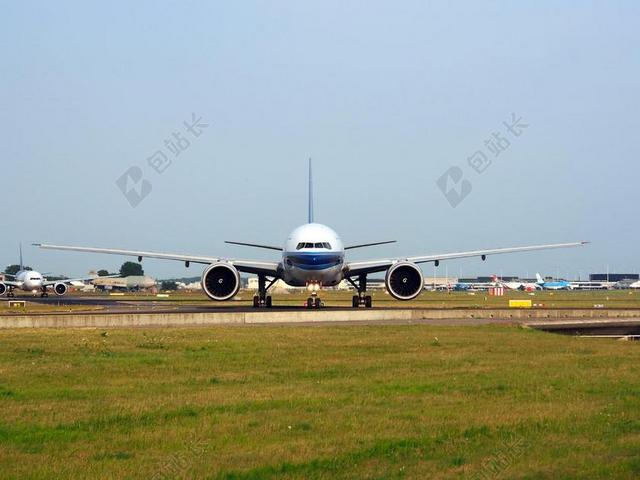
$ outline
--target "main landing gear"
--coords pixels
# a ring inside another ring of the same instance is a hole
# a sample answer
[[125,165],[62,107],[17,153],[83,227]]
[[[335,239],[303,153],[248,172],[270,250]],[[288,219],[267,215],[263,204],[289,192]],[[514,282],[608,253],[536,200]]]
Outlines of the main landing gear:
[[7,294],[7,298],[15,298],[15,293],[13,291],[13,287],[9,287],[8,290]]
[[367,284],[367,278],[366,274],[358,275],[358,283],[354,282],[350,276],[346,278],[349,283],[351,283],[358,292],[358,294],[352,297],[352,307],[355,308],[363,307],[368,308],[372,308],[372,297],[366,294]]
[[40,296],[42,297],[40,298],[47,298],[49,296],[47,292],[47,288],[46,287],[42,287],[42,292]]
[[277,277],[273,278],[267,286],[267,280],[265,275],[259,274],[258,277],[258,293],[253,298],[253,308],[272,308],[272,297],[267,295],[268,289],[277,281]]

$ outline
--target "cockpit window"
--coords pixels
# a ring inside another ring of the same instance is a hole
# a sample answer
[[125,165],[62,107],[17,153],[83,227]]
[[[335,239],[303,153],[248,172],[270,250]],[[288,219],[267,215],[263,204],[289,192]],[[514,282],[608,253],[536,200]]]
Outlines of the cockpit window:
[[327,242],[323,242],[309,243],[301,242],[296,245],[296,250],[307,249],[326,249],[330,250],[331,248],[331,244]]

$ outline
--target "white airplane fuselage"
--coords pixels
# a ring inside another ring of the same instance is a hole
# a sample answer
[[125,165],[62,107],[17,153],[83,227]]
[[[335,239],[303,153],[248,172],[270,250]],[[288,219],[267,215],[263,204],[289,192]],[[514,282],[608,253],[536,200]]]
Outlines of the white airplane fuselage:
[[309,223],[296,228],[288,237],[283,248],[282,259],[282,278],[288,285],[302,287],[311,285],[324,286],[334,286],[344,279],[345,253],[343,242],[335,231],[325,225],[314,223]]
[[38,272],[30,270],[20,270],[15,275],[15,282],[19,284],[18,288],[24,291],[40,291],[42,288],[44,280],[43,276]]

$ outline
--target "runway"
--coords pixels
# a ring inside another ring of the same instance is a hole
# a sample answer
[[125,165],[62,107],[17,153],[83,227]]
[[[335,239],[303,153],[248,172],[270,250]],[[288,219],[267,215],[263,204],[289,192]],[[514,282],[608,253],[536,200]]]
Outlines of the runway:
[[12,300],[23,300],[47,310],[23,312],[16,308],[0,315],[0,328],[54,328],[163,327],[174,327],[228,325],[266,325],[373,324],[418,324],[462,326],[492,324],[516,324],[558,333],[579,334],[635,335],[640,333],[640,309],[560,308],[556,309],[462,308],[404,308],[392,307],[363,309],[329,306],[316,310],[309,310],[301,306],[275,306],[269,309],[255,309],[240,302],[218,304],[204,300],[147,300],[115,299],[111,297],[73,297],[61,298],[18,297]]

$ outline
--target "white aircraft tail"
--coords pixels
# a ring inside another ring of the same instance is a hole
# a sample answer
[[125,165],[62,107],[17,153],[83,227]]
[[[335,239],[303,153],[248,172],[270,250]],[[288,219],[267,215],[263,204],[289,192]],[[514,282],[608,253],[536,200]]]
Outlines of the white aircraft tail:
[[314,214],[313,189],[312,166],[312,160],[313,159],[309,158],[308,169],[308,224],[314,223]]
[[545,282],[541,275],[538,273],[536,273],[536,277],[537,283],[541,284]]

